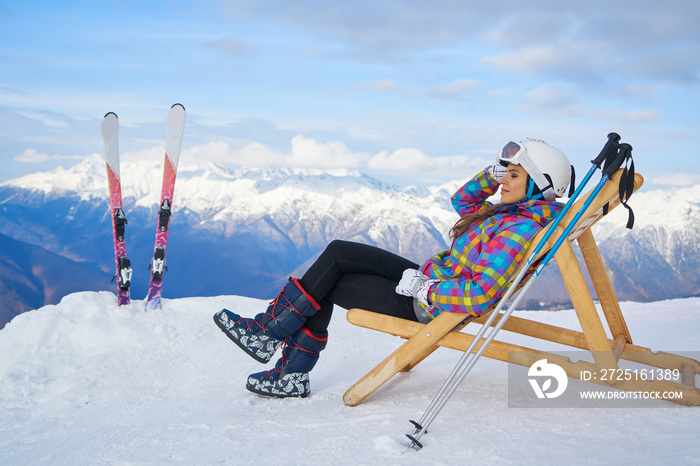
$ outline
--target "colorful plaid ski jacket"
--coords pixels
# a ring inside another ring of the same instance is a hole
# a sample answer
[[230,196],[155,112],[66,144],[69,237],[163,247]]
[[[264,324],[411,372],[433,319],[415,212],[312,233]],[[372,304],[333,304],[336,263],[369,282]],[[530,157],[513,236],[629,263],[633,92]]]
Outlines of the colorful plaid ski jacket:
[[[535,234],[562,210],[562,203],[527,200],[518,204],[504,205],[490,218],[475,221],[464,234],[454,240],[450,250],[439,253],[424,263],[420,270],[431,278],[441,280],[431,287],[429,298],[433,305],[428,311],[433,318],[443,311],[481,315],[503,295],[508,282]],[[469,181],[452,196],[453,207],[460,216],[476,212],[483,207],[492,205],[485,199],[496,193],[499,185],[495,179],[484,171]]]

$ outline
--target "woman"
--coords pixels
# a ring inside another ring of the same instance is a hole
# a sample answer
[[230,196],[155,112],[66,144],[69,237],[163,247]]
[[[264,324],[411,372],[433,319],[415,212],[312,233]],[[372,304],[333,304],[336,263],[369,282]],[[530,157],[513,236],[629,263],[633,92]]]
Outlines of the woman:
[[[225,309],[214,315],[214,321],[229,338],[254,359],[266,364],[284,342],[283,354],[273,369],[248,376],[246,388],[258,394],[277,397],[306,396],[310,393],[309,375],[327,341],[327,330],[334,304],[346,309],[357,307],[414,321],[427,322],[443,311],[480,315],[504,293],[506,286],[534,235],[561,211],[562,205],[554,200],[564,194],[569,183],[572,169],[566,156],[555,148],[541,141],[527,140],[518,142],[511,141],[498,152],[497,161],[465,184],[452,196],[452,203],[460,218],[451,230],[452,245],[450,250],[439,253],[421,265],[384,250],[367,245],[342,241],[332,241],[300,280],[292,278],[265,312],[252,319],[242,317]],[[487,200],[501,185],[501,203],[493,206]]]

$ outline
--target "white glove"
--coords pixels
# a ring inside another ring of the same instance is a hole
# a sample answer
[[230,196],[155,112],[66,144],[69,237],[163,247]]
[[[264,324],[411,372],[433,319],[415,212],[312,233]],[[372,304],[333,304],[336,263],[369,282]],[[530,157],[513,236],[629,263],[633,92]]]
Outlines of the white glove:
[[439,280],[435,279],[429,279],[427,276],[423,275],[418,283],[415,283],[412,292],[412,296],[423,304],[427,307],[432,307],[432,304],[429,299],[430,289],[434,284],[439,283]]
[[402,278],[396,288],[396,293],[417,299],[426,306],[430,307],[429,296],[431,286],[440,281],[429,277],[418,270],[414,269],[406,269],[403,273]]
[[426,277],[423,273],[418,270],[414,269],[406,269],[403,273],[402,277],[396,288],[396,293],[405,296],[411,297],[413,288],[415,284],[419,281],[421,276]]
[[507,171],[507,168],[498,163],[487,166],[488,167],[484,170],[488,173],[498,182],[502,177],[506,175]]

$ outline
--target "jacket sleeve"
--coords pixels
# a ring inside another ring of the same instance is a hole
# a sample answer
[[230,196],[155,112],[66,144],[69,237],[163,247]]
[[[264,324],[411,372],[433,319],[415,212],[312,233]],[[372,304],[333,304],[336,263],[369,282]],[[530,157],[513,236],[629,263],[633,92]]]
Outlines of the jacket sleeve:
[[485,200],[497,192],[499,186],[498,182],[490,175],[486,171],[482,171],[460,188],[451,198],[452,205],[456,212],[461,216],[467,214],[474,213],[484,206],[491,205]]
[[433,308],[430,312],[434,317],[443,311],[481,315],[495,302],[501,297],[506,288],[508,281],[515,272],[531,240],[540,227],[534,221],[513,223],[486,243],[476,263],[471,277],[463,275],[441,282],[431,287],[430,298]]

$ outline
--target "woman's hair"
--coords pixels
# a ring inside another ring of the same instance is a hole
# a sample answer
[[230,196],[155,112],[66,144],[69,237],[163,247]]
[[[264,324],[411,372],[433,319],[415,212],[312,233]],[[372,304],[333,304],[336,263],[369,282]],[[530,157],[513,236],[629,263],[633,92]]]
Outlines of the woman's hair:
[[497,204],[493,205],[486,205],[476,212],[463,215],[455,224],[450,231],[450,238],[453,240],[463,235],[474,221],[481,220],[491,217],[503,204]]

